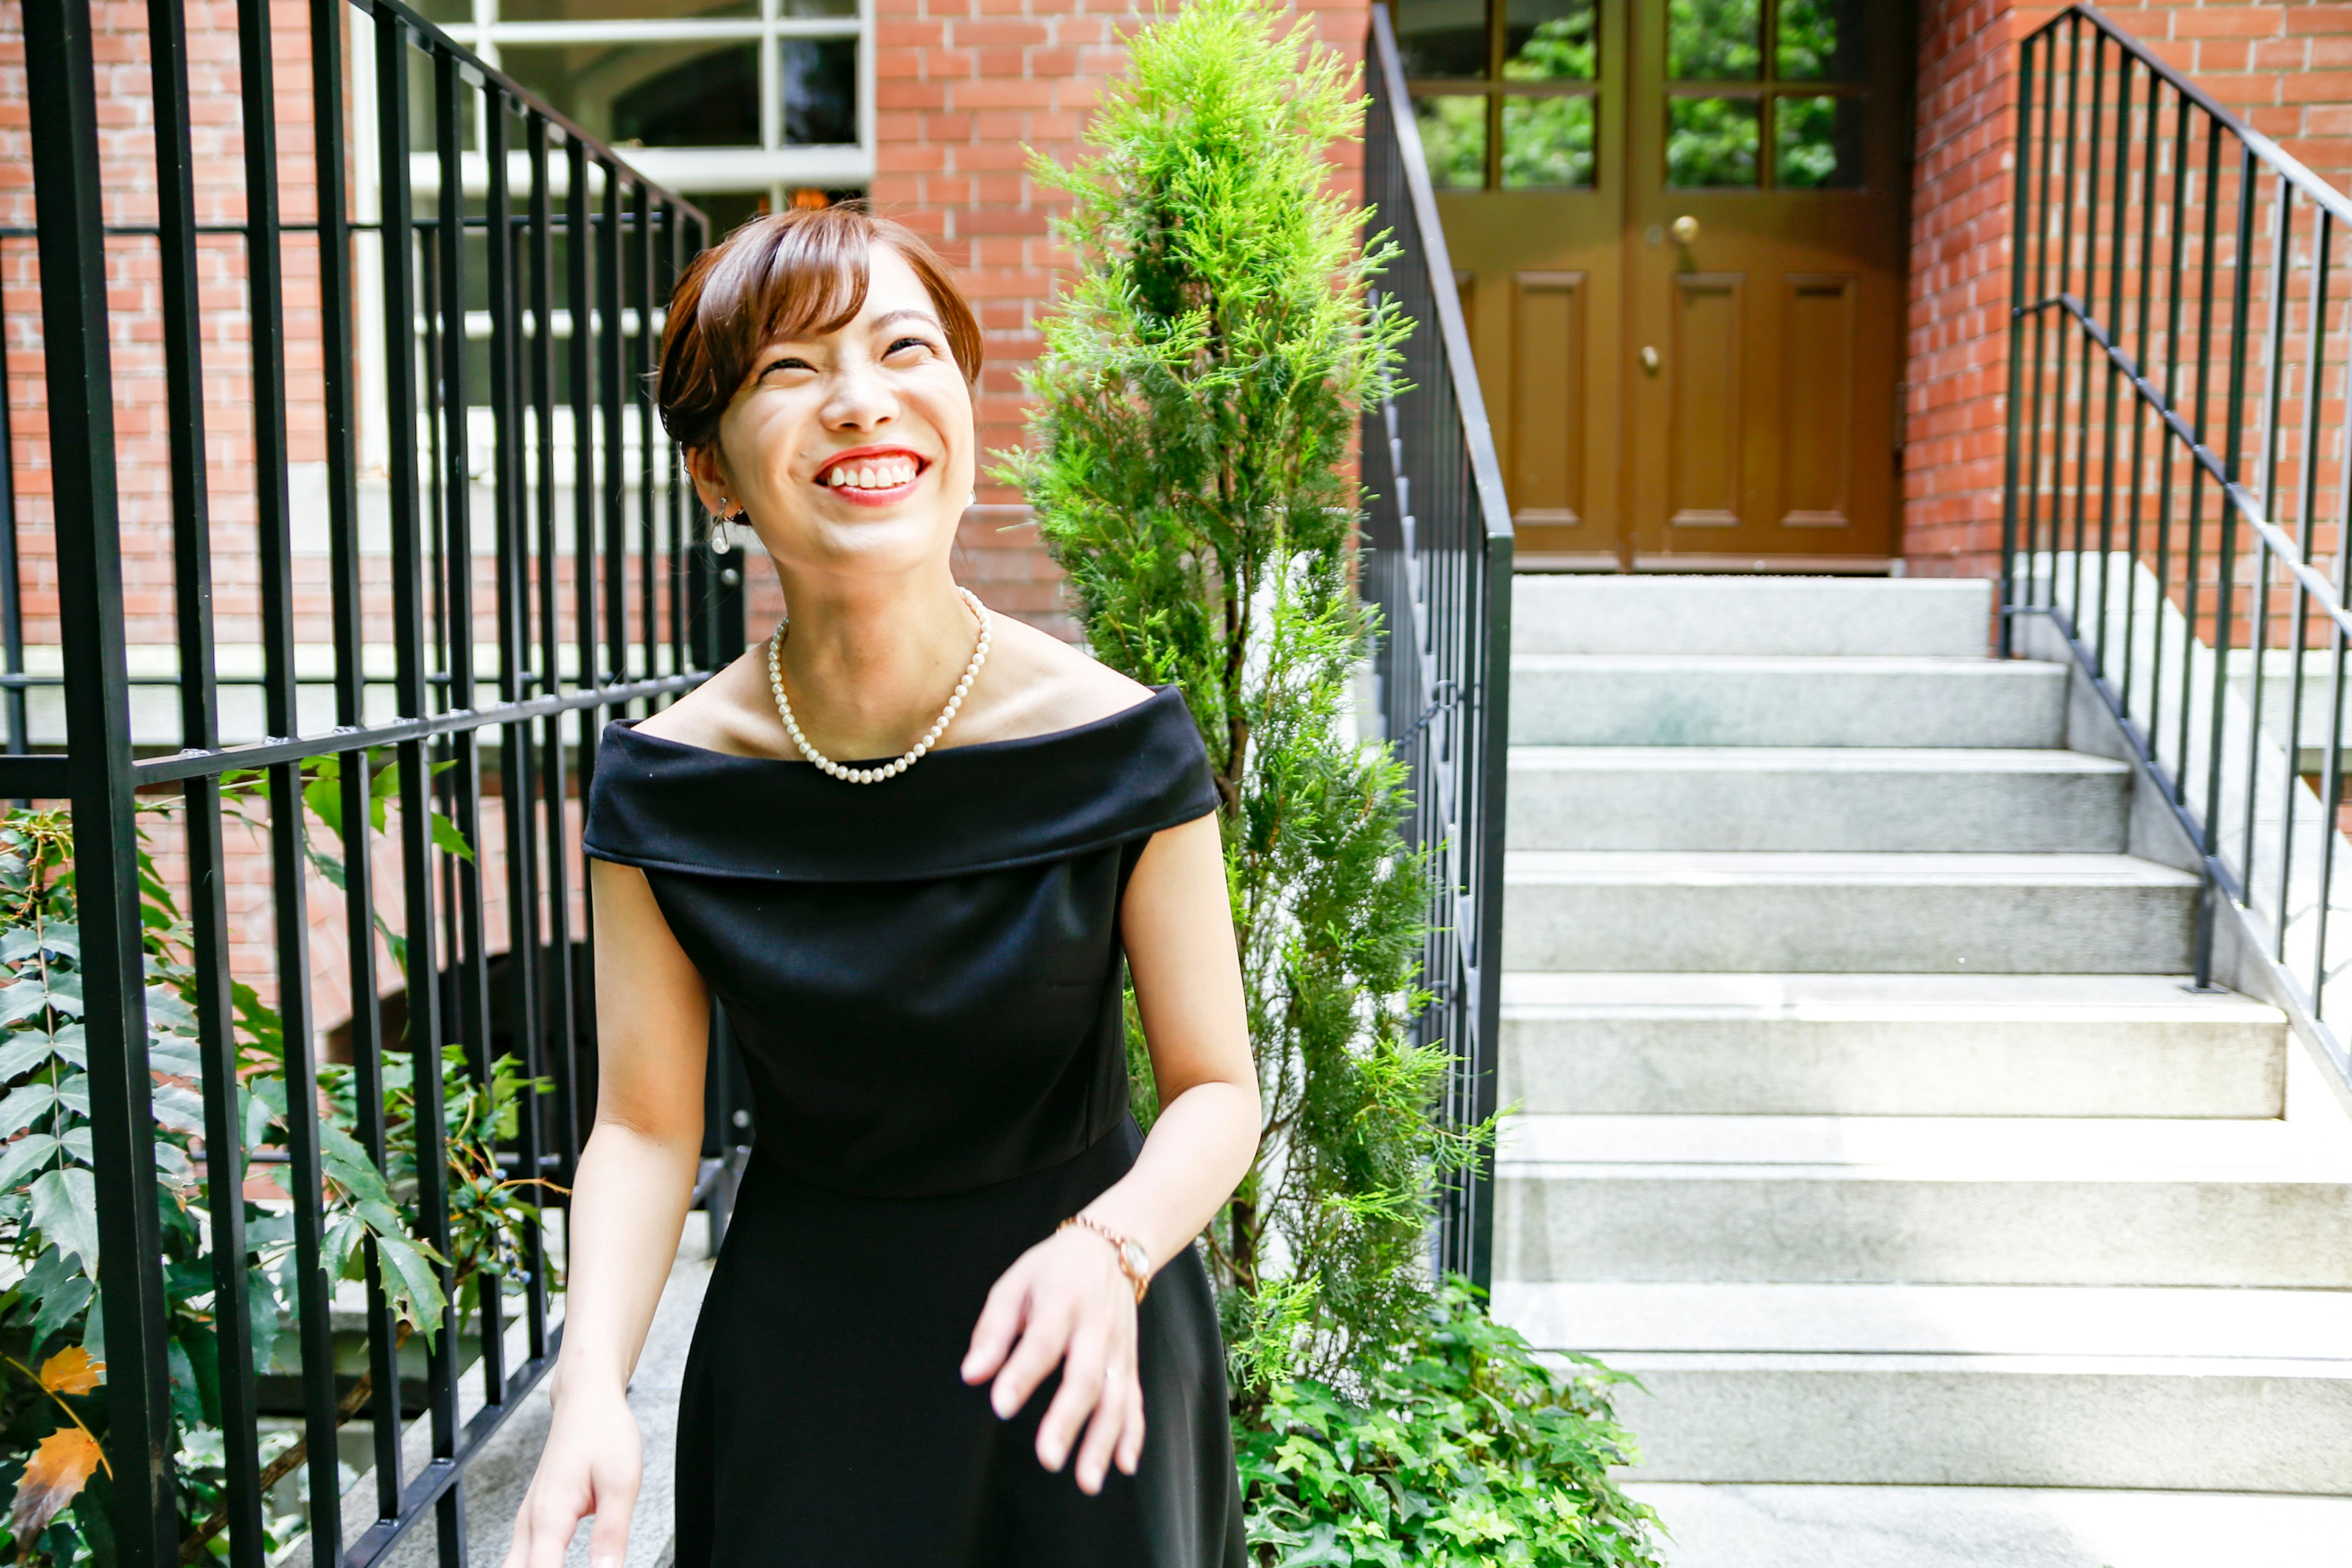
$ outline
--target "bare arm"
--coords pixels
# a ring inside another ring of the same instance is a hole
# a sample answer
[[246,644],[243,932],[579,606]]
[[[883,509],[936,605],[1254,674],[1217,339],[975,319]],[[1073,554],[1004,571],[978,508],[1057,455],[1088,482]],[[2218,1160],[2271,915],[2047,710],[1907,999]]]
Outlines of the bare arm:
[[[1260,1108],[1217,821],[1213,815],[1157,834],[1138,861],[1120,909],[1123,935],[1162,1111],[1132,1169],[1083,1211],[1112,1231],[1142,1244],[1157,1269],[1195,1239],[1245,1174],[1259,1141]],[[1137,1307],[1109,1245],[1090,1232],[1072,1229],[1040,1241],[992,1289],[963,1366],[967,1382],[993,1379],[992,1405],[1001,1416],[1015,1414],[1055,1365],[1066,1363],[1060,1388],[1039,1429],[1038,1454],[1047,1468],[1059,1469],[1085,1427],[1076,1476],[1084,1490],[1097,1491],[1109,1463],[1134,1474],[1143,1440],[1144,1413],[1136,1367]]]
[[554,1418],[545,1453],[520,1513],[506,1568],[558,1568],[581,1518],[596,1516],[590,1553],[595,1568],[615,1568],[623,1561],[642,1461],[636,1425],[625,1401],[626,1385],[656,1311],[690,1200],[700,1152],[709,1003],[702,981],[669,931],[642,871],[592,860],[599,1059],[596,1117],[578,1168],[571,1209],[564,1337],[553,1379]]

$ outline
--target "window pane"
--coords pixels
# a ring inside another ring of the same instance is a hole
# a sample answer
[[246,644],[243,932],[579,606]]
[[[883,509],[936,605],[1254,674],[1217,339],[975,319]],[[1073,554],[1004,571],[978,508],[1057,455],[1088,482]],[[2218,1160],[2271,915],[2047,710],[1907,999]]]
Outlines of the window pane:
[[760,142],[757,44],[730,42],[723,44],[505,45],[501,50],[502,68],[593,135],[616,144],[658,147],[757,146]]
[[[757,17],[758,0],[499,0],[497,15],[501,22],[537,22],[668,19],[689,17]],[[444,4],[453,4],[470,12],[470,0],[440,0]]]
[[789,38],[780,40],[780,89],[782,99],[783,142],[793,145],[856,143],[857,138],[857,41],[854,38],[829,39]]
[[1414,99],[1414,111],[1433,185],[1439,188],[1473,189],[1485,187],[1487,136],[1487,100],[1483,96],[1463,95]]
[[1862,148],[1864,100],[1858,97],[1781,97],[1775,101],[1776,140],[1775,178],[1780,186],[1798,188],[1858,188],[1862,183]]
[[832,17],[855,17],[857,14],[857,0],[780,0],[777,15],[782,18],[796,19]]
[[1866,74],[1864,57],[1868,8],[1861,0],[1783,0],[1779,13],[1775,74],[1787,79],[1863,80]]
[[1505,76],[1516,79],[1594,79],[1596,72],[1596,18],[1592,0],[1507,0]]
[[1584,96],[1570,97],[1507,97],[1502,112],[1502,184],[1507,188],[1589,188],[1594,184],[1594,99]]
[[1757,184],[1760,101],[1751,98],[1673,98],[1668,101],[1667,184],[1672,187],[1751,186]]
[[1761,0],[1669,0],[1668,74],[1672,80],[1735,80],[1758,79],[1761,66]]
[[429,20],[444,25],[470,25],[473,21],[473,10],[471,0],[419,0],[416,9]]
[[1486,0],[1401,0],[1394,11],[1401,58],[1407,77],[1485,78],[1489,65]]

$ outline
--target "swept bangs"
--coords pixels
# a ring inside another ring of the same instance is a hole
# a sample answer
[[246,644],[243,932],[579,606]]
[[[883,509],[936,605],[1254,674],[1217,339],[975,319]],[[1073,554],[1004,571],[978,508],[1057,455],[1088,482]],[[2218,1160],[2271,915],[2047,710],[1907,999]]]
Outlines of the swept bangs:
[[977,384],[982,360],[981,333],[970,305],[934,251],[906,226],[852,204],[782,212],[748,222],[692,260],[671,293],[655,395],[666,431],[684,447],[702,447],[714,442],[720,416],[750,374],[761,346],[776,339],[822,336],[853,321],[866,302],[872,248],[886,244],[901,255],[921,280],[945,331],[950,352],[968,384]]

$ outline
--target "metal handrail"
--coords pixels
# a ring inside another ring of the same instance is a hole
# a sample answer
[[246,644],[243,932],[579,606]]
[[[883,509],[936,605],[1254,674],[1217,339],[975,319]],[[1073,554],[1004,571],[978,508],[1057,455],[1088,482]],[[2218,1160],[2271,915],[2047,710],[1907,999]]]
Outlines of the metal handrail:
[[[1436,1000],[1415,1019],[1416,1038],[1448,1046],[1454,1056],[1442,1112],[1457,1126],[1479,1123],[1495,1114],[1500,1023],[1500,947],[1513,541],[1511,520],[1444,238],[1387,6],[1371,6],[1370,109],[1364,146],[1367,195],[1401,249],[1381,286],[1421,328],[1406,343],[1406,389],[1364,416],[1366,595],[1384,616],[1375,658],[1387,737],[1408,764],[1415,806],[1410,838],[1432,855],[1435,875],[1421,972]],[[1490,1161],[1444,1188],[1433,1245],[1436,1268],[1491,1284],[1495,1179]]]
[[[570,824],[604,723],[690,688],[742,645],[740,579],[687,534],[684,491],[646,395],[656,299],[709,236],[706,217],[397,0],[310,0],[308,45],[318,221],[282,218],[271,5],[236,5],[245,209],[240,225],[196,221],[185,0],[148,5],[153,124],[161,357],[167,398],[181,753],[133,756],[97,83],[90,0],[45,0],[24,8],[68,750],[27,756],[14,475],[0,462],[0,661],[7,679],[0,794],[70,799],[76,842],[103,1300],[113,1551],[125,1568],[166,1568],[182,1557],[141,931],[136,795],[162,784],[179,793],[203,1087],[229,1563],[265,1568],[257,1376],[251,1337],[222,818],[224,774],[260,768],[280,806],[300,800],[306,759],[341,758],[341,820],[366,835],[371,748],[400,761],[399,887],[408,975],[420,1238],[446,1255],[452,1201],[440,1139],[445,1034],[487,1058],[495,1028],[486,907],[496,866],[510,933],[501,999],[528,1072],[555,1080],[552,1113],[532,1106],[504,1161],[567,1180],[583,1131],[572,1054],[593,1026],[573,1005],[572,900],[584,880]],[[312,1561],[364,1568],[430,1519],[443,1568],[466,1563],[466,1465],[551,1366],[562,1330],[551,1315],[544,1236],[526,1236],[520,1364],[509,1364],[504,1293],[478,1293],[479,1410],[461,1421],[458,1303],[449,1301],[426,1361],[425,1464],[404,1473],[399,1339],[372,1253],[364,1286],[375,1457],[373,1510],[346,1546],[316,1074],[303,812],[269,812],[270,920],[288,1081],[289,1159],[276,1168],[290,1196]],[[266,735],[258,745],[222,744],[215,653],[198,236],[244,237]],[[328,732],[300,732],[291,517],[284,244],[316,236],[336,721]],[[382,1164],[387,1138],[373,855],[343,857],[342,909],[360,1144]],[[394,721],[366,720],[371,607],[363,581],[358,498],[360,403],[376,396],[387,447]],[[373,90],[381,217],[355,215],[347,100]],[[375,247],[384,354],[379,388],[361,385],[359,247]],[[504,843],[484,837],[484,752],[495,737],[503,787]],[[425,183],[411,142],[412,55],[426,64]],[[470,281],[488,298],[488,386],[469,356]],[[553,427],[560,400],[572,421],[571,495],[560,500]],[[493,432],[478,509],[469,410],[488,405]],[[495,543],[491,599],[476,604],[474,539]],[[436,811],[452,816],[473,852],[452,854],[431,832]],[[347,68],[345,30],[373,48],[373,77]],[[462,175],[478,146],[483,177],[470,192]]]
[[2243,933],[2231,979],[2264,990],[2352,1083],[2352,1059],[2331,1019],[2332,984],[2346,971],[2334,899],[2347,761],[2347,531],[2352,531],[2352,434],[2315,389],[2352,364],[2352,287],[2339,275],[2352,203],[2090,5],[2077,4],[2031,33],[2021,46],[2001,574],[2005,652],[2047,625],[2118,723],[2203,880],[2194,949],[2195,982],[2213,984],[2225,917]]

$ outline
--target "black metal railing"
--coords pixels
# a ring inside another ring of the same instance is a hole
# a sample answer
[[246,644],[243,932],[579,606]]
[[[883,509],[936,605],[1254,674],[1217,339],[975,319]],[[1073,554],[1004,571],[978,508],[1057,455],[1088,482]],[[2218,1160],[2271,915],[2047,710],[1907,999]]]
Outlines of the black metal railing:
[[2352,350],[2346,240],[2352,202],[2086,5],[2072,7],[2025,38],[2020,66],[2002,577],[2004,647],[2035,644],[2077,661],[2125,729],[2201,864],[2205,887],[2194,953],[2198,983],[2210,984],[2225,942],[2257,948],[2302,1025],[2352,1077],[2335,1017],[2336,984],[2351,954],[2335,903],[2346,770],[2347,529],[2352,511],[2345,378]]
[[[1414,803],[1411,841],[1433,854],[1436,869],[1421,973],[1435,998],[1415,1024],[1422,1041],[1443,1041],[1455,1055],[1443,1113],[1457,1125],[1481,1122],[1496,1110],[1513,531],[1453,274],[1387,7],[1371,7],[1369,116],[1364,144],[1366,199],[1401,249],[1379,286],[1417,326],[1405,346],[1405,390],[1365,416],[1362,473],[1371,498],[1365,528],[1364,593],[1384,618],[1374,663],[1386,735],[1410,766]],[[1438,1268],[1491,1284],[1495,1188],[1491,1159],[1445,1189],[1435,1247]]]
[[[247,1275],[247,1149],[236,1085],[253,1063],[232,1003],[248,953],[282,1025],[287,1157],[273,1168],[293,1227],[292,1301],[311,1560],[362,1568],[430,1518],[443,1565],[466,1563],[465,1467],[554,1356],[547,1234],[529,1226],[517,1268],[462,1309],[446,1262],[418,1409],[403,1407],[403,1343],[372,1246],[363,1286],[334,1279],[326,1251],[320,1097],[320,985],[352,998],[345,1041],[362,1148],[384,1166],[388,1050],[413,1062],[414,1235],[448,1258],[452,1196],[439,1108],[462,1070],[479,1079],[498,1038],[552,1085],[495,1150],[503,1172],[566,1182],[587,1121],[583,880],[577,823],[602,725],[683,692],[742,645],[740,579],[688,527],[688,498],[643,391],[670,281],[708,237],[704,217],[394,0],[310,0],[304,62],[264,0],[237,0],[239,180],[196,156],[184,0],[149,0],[152,148],[102,118],[89,0],[39,0],[24,7],[44,381],[15,400],[46,399],[49,520],[0,462],[0,630],[6,695],[0,796],[71,802],[100,1255],[113,1553],[128,1568],[164,1568],[185,1552],[164,1268],[141,909],[141,796],[176,800],[164,867],[184,910],[204,1104],[203,1157],[228,1561],[265,1563],[262,1428]],[[338,1473],[337,1309],[362,1325],[375,1485],[348,1521]],[[125,491],[147,481],[116,431],[133,370],[154,371],[168,422],[167,520],[127,522]],[[306,785],[328,789],[343,832],[338,936],[313,948]],[[224,744],[221,691],[241,678],[259,689],[259,740]],[[371,790],[386,758],[398,763],[383,870],[370,839]],[[153,275],[152,339],[124,329],[122,270]],[[247,675],[218,671],[225,616],[259,645]],[[226,886],[241,866],[258,866],[267,893],[232,922]],[[177,725],[132,713],[139,680],[172,688]],[[53,550],[55,613],[40,613],[20,574]],[[126,607],[126,573],[170,584],[168,611]],[[225,272],[241,281],[243,321],[199,301]],[[297,459],[325,478],[317,516],[293,500]],[[227,374],[251,395],[207,437]],[[62,736],[42,736],[27,699],[62,703]],[[149,642],[173,673],[133,678],[132,656]],[[223,829],[259,812],[264,837],[249,847]],[[462,1042],[467,1068],[444,1068],[444,1041]],[[297,701],[323,685],[331,716]]]

